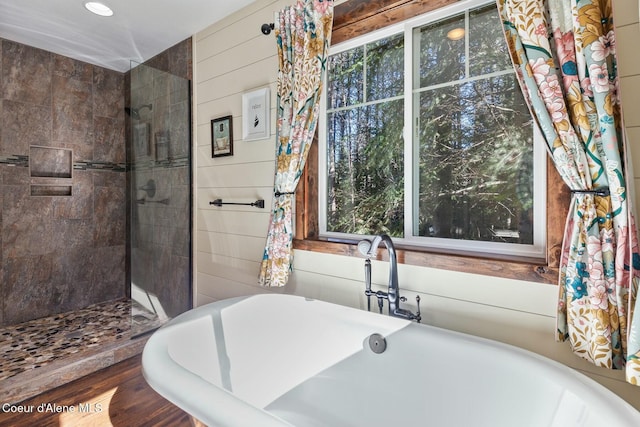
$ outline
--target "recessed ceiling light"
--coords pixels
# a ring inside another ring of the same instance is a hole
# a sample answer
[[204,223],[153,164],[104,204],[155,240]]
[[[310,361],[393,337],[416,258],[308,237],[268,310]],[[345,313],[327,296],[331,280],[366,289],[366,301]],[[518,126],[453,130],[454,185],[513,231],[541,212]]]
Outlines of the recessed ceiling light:
[[88,10],[95,14],[102,16],[111,16],[115,13],[108,6],[100,2],[85,2],[84,6]]
[[463,38],[465,34],[465,30],[462,28],[458,27],[449,31],[447,34],[447,38],[448,38],[453,41],[455,41],[459,40]]

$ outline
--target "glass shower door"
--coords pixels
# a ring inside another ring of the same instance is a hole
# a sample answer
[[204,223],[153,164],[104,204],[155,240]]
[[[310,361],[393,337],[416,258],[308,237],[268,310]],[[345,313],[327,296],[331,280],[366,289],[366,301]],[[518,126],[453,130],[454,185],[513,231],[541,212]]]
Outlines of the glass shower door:
[[132,309],[132,325],[135,335],[155,329],[161,324],[192,307],[191,282],[191,140],[190,81],[145,65],[132,63],[130,97],[126,110],[130,127],[129,173],[130,193],[130,266]]

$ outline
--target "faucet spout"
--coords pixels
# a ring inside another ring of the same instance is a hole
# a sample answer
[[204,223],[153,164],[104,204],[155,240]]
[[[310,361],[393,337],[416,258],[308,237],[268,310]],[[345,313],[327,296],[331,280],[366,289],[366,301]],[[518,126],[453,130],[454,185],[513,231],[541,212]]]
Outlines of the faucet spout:
[[389,255],[389,280],[387,297],[389,304],[389,314],[394,313],[399,307],[399,301],[400,297],[399,292],[396,251],[392,239],[385,234],[374,237],[368,252],[368,256],[374,256],[380,243],[384,243],[385,246]]
[[[382,309],[382,305],[383,299],[387,299],[388,303],[389,315],[403,318],[420,322],[421,318],[419,304],[419,296],[417,297],[418,310],[415,314],[410,311],[400,307],[400,303],[407,300],[400,296],[400,292],[398,280],[398,271],[396,250],[392,240],[387,234],[377,235],[370,243],[367,239],[359,242],[358,247],[361,253],[367,257],[365,265],[365,294],[367,297],[367,309],[370,310],[370,297],[373,295],[377,296],[380,309]],[[383,242],[389,255],[389,272],[388,293],[379,292],[375,294],[371,289],[371,271],[370,258],[376,255],[378,247]]]

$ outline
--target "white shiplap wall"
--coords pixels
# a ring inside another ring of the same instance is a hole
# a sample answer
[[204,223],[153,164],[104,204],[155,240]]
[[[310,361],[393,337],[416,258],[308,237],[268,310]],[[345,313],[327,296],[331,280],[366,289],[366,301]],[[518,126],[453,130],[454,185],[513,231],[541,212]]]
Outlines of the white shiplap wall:
[[638,41],[640,41],[639,6],[638,2],[626,0],[614,0],[614,17],[616,25],[616,46],[619,62],[618,67],[623,107],[623,113],[627,136],[628,145],[632,159],[634,182],[636,191],[635,204],[636,219],[637,214],[640,210],[640,196],[638,192],[640,188],[640,101],[640,56],[638,52]]
[[[260,25],[274,21],[273,13],[285,5],[284,1],[259,1],[197,34],[194,43],[194,87],[196,131],[196,172],[195,245],[194,252],[196,256],[195,291],[197,305],[229,296],[259,291],[255,286],[269,220],[270,209],[236,206],[215,207],[209,205],[209,201],[219,198],[233,202],[250,202],[263,198],[269,206],[273,184],[275,149],[275,86],[277,71],[274,37],[261,35]],[[256,141],[242,141],[242,93],[268,86],[271,90],[272,139]],[[225,115],[233,115],[234,156],[212,158],[210,120]]]
[[[276,50],[274,36],[263,36],[258,28],[264,23],[273,22],[273,14],[292,0],[261,0],[197,34],[194,43],[194,95],[196,128],[195,183],[196,187],[195,226],[195,306],[221,299],[263,292],[287,292],[360,308],[366,308],[363,292],[363,259],[300,251],[295,252],[294,270],[289,284],[283,289],[270,290],[257,287],[257,277],[269,220],[269,206],[263,210],[250,207],[210,207],[208,201],[218,198],[230,201],[252,201],[262,197],[270,205],[275,155],[275,84],[277,71]],[[556,286],[404,265],[398,271],[403,293],[412,301],[416,294],[421,294],[423,315],[426,323],[501,341],[531,350],[581,370],[640,408],[640,389],[625,383],[621,372],[598,369],[572,355],[566,344],[554,342],[556,294]],[[241,97],[244,92],[267,86],[271,88],[272,138],[261,141],[242,141]],[[615,13],[636,19],[620,24],[620,38],[629,37],[626,46],[620,41],[619,54],[633,57],[620,64],[625,99],[640,99],[640,61],[633,51],[632,40],[638,40],[638,3],[614,0],[624,6]],[[231,114],[234,118],[234,156],[211,159],[210,119]],[[636,105],[627,110],[629,133],[640,145],[640,106]],[[387,280],[387,263],[373,261],[373,280],[377,287],[383,288]]]

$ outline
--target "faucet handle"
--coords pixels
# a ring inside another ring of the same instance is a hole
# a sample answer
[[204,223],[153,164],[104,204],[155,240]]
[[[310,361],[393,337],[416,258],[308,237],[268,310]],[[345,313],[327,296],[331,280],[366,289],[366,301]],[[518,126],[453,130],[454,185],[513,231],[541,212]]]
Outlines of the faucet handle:
[[417,307],[416,318],[417,323],[420,323],[421,319],[420,305],[420,301],[421,299],[419,295],[416,295],[416,303]]
[[384,302],[384,298],[379,292],[377,295],[379,312],[381,315],[383,312]]
[[379,312],[382,314],[383,313],[384,301],[386,298],[388,301],[389,296],[388,294],[384,292],[379,290],[373,294],[377,297],[378,301]]

